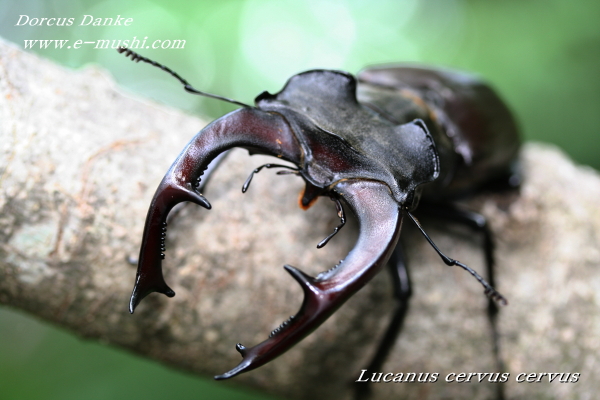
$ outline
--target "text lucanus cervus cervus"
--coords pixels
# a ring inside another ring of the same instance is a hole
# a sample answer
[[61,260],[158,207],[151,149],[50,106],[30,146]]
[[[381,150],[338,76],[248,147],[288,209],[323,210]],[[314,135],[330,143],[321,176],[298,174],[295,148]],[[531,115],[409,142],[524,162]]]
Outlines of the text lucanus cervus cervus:
[[[411,291],[409,277],[398,240],[402,221],[405,217],[414,222],[446,264],[459,266],[473,275],[482,285],[490,301],[489,314],[493,324],[498,304],[506,304],[506,299],[493,288],[493,242],[485,220],[481,215],[454,207],[452,200],[477,192],[493,183],[515,186],[518,182],[516,163],[520,144],[517,126],[507,107],[488,85],[471,75],[448,70],[408,66],[379,66],[365,69],[356,76],[340,71],[314,70],[293,75],[278,94],[264,92],[257,97],[253,106],[196,90],[169,68],[121,47],[119,52],[163,69],[181,81],[187,91],[231,102],[242,107],[210,123],[189,142],[167,172],[152,199],[147,216],[140,253],[136,280],[130,302],[131,313],[144,297],[155,291],[171,297],[175,294],[164,281],[161,266],[163,256],[167,214],[180,202],[193,202],[210,210],[210,204],[199,190],[205,171],[212,160],[233,147],[245,148],[252,154],[270,155],[295,165],[266,164],[253,171],[243,187],[245,192],[254,174],[264,168],[284,168],[282,172],[301,176],[306,185],[299,204],[307,209],[318,196],[327,196],[335,201],[341,224],[317,246],[322,247],[345,224],[344,205],[352,210],[359,222],[359,235],[354,249],[336,266],[313,277],[290,265],[284,267],[302,287],[305,296],[300,310],[271,333],[265,341],[252,347],[236,346],[243,358],[238,366],[214,378],[225,379],[261,366],[285,352],[317,328],[386,264],[390,266],[396,295],[401,302],[368,370],[378,371],[401,328]],[[425,232],[413,213],[418,206],[432,215],[468,224],[483,233],[489,283],[469,267],[443,254]]]

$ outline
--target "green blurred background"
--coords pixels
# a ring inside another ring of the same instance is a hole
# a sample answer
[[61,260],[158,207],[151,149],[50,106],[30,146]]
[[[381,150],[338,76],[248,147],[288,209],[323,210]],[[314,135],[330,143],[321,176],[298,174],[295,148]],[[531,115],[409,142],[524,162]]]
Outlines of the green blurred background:
[[[474,71],[489,80],[500,91],[519,118],[526,139],[555,143],[578,162],[600,169],[600,146],[598,130],[600,119],[600,2],[596,0],[515,0],[495,1],[473,0],[348,0],[330,1],[246,0],[194,1],[180,0],[148,1],[0,0],[0,35],[22,47],[27,39],[62,39],[92,41],[100,39],[131,40],[186,40],[184,49],[137,49],[144,55],[170,66],[197,88],[248,102],[263,90],[278,91],[290,75],[310,68],[332,68],[356,72],[365,65],[402,61],[436,64]],[[0,308],[0,399],[161,399],[253,399],[266,398],[231,386],[182,374],[111,348],[85,341],[6,308]],[[232,109],[229,104],[186,94],[174,79],[148,65],[134,64],[112,49],[95,49],[93,44],[76,49],[36,48],[29,50],[75,69],[94,62],[109,70],[120,84],[131,91],[187,111],[213,119]],[[69,27],[16,25],[23,14],[31,18],[72,17],[76,21]],[[78,26],[85,14],[103,18],[120,16],[134,19],[130,26]]]

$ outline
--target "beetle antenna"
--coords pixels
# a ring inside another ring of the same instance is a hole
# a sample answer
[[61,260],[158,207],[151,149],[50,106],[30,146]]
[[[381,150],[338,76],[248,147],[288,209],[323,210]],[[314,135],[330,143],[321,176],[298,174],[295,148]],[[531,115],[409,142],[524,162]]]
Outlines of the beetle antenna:
[[335,202],[338,217],[340,218],[340,224],[335,228],[333,232],[320,242],[317,246],[319,249],[323,247],[328,243],[330,239],[338,233],[341,228],[345,225],[346,221],[345,215],[343,207],[341,203],[338,198],[331,197],[331,200]]
[[227,102],[250,109],[252,106],[241,102],[218,95],[200,91],[191,86],[187,81],[178,74],[169,68],[150,59],[142,56],[135,52],[125,47],[120,47],[116,49],[120,53],[125,53],[125,57],[131,57],[131,61],[137,62],[142,61],[158,68],[170,74],[182,83],[186,91],[190,93],[207,97]]
[[260,172],[264,168],[270,169],[271,168],[286,168],[292,171],[278,171],[277,175],[290,174],[297,174],[299,170],[290,166],[279,164],[274,164],[268,163],[254,169],[249,176],[245,182],[242,188],[242,193],[246,192],[253,178],[254,174]]
[[500,305],[504,306],[508,304],[507,299],[503,295],[498,292],[484,279],[475,271],[466,265],[443,254],[424,230],[416,217],[412,215],[408,210],[406,212],[413,222],[442,259],[446,265],[451,266],[457,265],[467,271],[481,283],[484,288],[484,293],[490,298],[495,301]]

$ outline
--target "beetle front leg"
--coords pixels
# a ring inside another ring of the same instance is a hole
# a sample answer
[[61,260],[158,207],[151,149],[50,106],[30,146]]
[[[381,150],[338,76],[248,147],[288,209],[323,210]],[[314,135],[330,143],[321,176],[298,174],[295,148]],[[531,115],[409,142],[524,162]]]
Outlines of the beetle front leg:
[[234,147],[246,148],[253,153],[272,155],[299,165],[302,158],[302,152],[292,131],[287,122],[281,115],[252,108],[244,108],[233,112],[213,122],[196,135],[178,157],[164,177],[154,195],[147,215],[139,259],[138,270],[129,308],[132,313],[143,298],[153,292],[159,292],[171,297],[176,293],[165,284],[162,272],[161,261],[164,257],[167,217],[172,208],[179,203],[189,201],[210,209],[210,204],[199,192],[201,177],[211,161],[224,152]]
[[[390,258],[387,265],[389,269],[393,290],[393,297],[395,301],[395,305],[393,313],[386,330],[379,343],[375,353],[365,370],[369,373],[381,371],[383,366],[395,344],[398,337],[402,330],[409,307],[409,300],[412,295],[411,282],[405,255],[401,241],[399,241]],[[362,382],[358,380],[354,382],[355,384],[355,400],[366,400],[370,398],[372,385],[370,381]]]
[[299,312],[273,331],[268,339],[253,347],[247,348],[240,344],[235,347],[241,354],[243,359],[239,365],[226,373],[215,377],[215,379],[226,379],[256,368],[272,360],[285,352],[317,328],[349,298],[367,283],[387,261],[398,240],[402,219],[402,214],[388,187],[381,182],[361,180],[348,180],[338,183],[332,191],[336,197],[343,198],[357,216],[359,223],[359,236],[356,244],[345,260],[333,268],[313,278],[291,266],[284,267],[302,287],[304,292],[304,300]]

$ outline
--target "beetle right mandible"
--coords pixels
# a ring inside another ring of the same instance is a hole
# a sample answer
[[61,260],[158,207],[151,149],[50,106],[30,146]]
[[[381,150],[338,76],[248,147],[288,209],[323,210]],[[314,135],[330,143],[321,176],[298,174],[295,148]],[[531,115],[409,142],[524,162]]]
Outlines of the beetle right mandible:
[[[319,243],[320,248],[345,224],[344,203],[352,210],[359,221],[360,231],[357,243],[345,260],[314,278],[291,266],[284,267],[303,288],[305,297],[299,312],[272,332],[268,339],[253,347],[235,346],[243,358],[239,365],[215,379],[225,379],[261,366],[288,350],[318,327],[350,297],[361,288],[385,265],[389,264],[399,305],[368,370],[379,371],[402,326],[411,292],[408,271],[398,242],[402,220],[407,217],[414,223],[447,265],[456,265],[468,271],[482,284],[490,300],[489,317],[495,327],[496,303],[506,304],[506,299],[493,288],[493,240],[485,220],[481,215],[456,208],[452,203],[457,197],[470,195],[494,183],[515,186],[519,180],[515,170],[520,142],[516,122],[506,106],[488,85],[471,75],[447,70],[408,66],[385,66],[369,68],[355,76],[341,71],[315,70],[294,75],[278,94],[261,93],[256,99],[254,106],[198,91],[170,69],[126,49],[120,48],[134,60],[147,62],[168,72],[181,81],[187,91],[231,102],[243,107],[212,122],[191,140],[165,175],[151,202],[146,221],[136,280],[130,303],[130,312],[150,293],[159,292],[171,297],[175,294],[164,281],[161,266],[168,213],[176,204],[189,200],[210,210],[210,204],[200,192],[203,174],[211,161],[230,148],[243,147],[251,152],[274,156],[294,165],[269,164],[256,168],[242,188],[246,190],[254,173],[263,168],[281,168],[304,179],[306,186],[299,205],[307,209],[318,196],[326,196],[335,201],[341,222],[332,234]],[[483,234],[490,283],[464,264],[443,254],[425,232],[413,213],[420,204],[419,211],[470,225]],[[366,386],[359,386],[359,398],[366,398]]]

